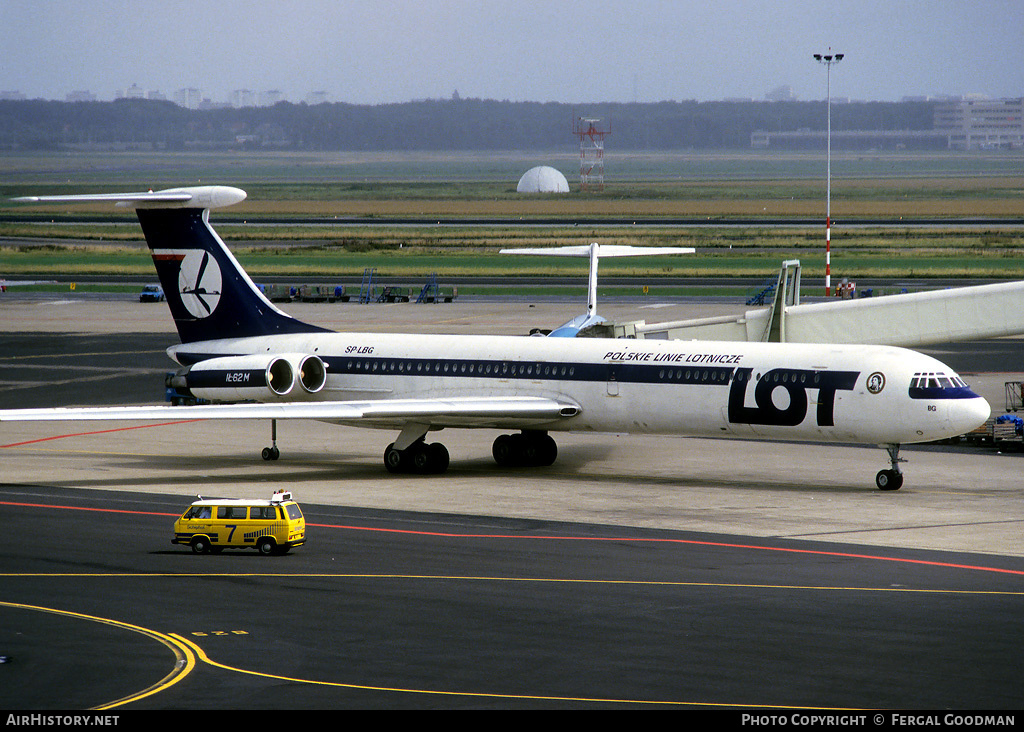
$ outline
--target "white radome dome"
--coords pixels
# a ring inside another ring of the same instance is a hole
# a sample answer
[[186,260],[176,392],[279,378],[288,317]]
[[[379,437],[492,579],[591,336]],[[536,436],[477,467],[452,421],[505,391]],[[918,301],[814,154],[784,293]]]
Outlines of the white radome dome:
[[565,176],[557,170],[549,166],[537,166],[525,172],[517,184],[517,192],[526,193],[569,193],[569,185]]

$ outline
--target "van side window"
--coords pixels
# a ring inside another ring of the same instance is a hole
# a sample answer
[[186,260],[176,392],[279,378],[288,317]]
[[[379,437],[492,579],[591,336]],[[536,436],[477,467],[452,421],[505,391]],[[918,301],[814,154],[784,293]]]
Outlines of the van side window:
[[183,518],[188,519],[207,519],[211,518],[211,510],[210,506],[193,506],[184,514]]
[[250,508],[250,519],[274,520],[278,518],[277,508],[273,506],[256,506]]
[[217,519],[246,519],[246,507],[242,506],[220,506],[217,510]]

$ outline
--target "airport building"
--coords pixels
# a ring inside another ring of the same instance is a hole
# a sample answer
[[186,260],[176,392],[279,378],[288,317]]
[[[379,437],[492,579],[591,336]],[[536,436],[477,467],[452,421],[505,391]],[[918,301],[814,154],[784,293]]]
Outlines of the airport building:
[[[933,130],[833,130],[831,134],[832,148],[839,150],[901,149],[916,150],[971,150],[1024,148],[1024,98],[985,100],[967,98],[935,103]],[[751,134],[751,148],[756,149],[799,150],[824,150],[826,146],[826,130],[801,129],[793,131],[756,131]]]
[[936,105],[934,129],[947,135],[950,149],[964,150],[1024,148],[1024,97],[1013,99],[989,100],[966,100],[946,102]]

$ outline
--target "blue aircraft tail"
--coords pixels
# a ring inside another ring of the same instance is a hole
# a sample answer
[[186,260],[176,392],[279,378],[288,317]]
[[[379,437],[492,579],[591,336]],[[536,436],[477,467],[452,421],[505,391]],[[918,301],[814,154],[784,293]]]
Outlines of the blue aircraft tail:
[[137,207],[137,213],[173,318],[183,343],[218,339],[293,333],[320,332],[324,329],[301,322],[276,308],[254,284],[208,222],[208,209]]
[[245,191],[225,186],[198,186],[136,193],[86,194],[23,197],[12,200],[27,203],[71,202],[116,202],[117,206],[134,208],[137,213],[172,315],[183,343],[231,338],[296,333],[326,332],[325,329],[298,321],[275,307],[258,289],[208,222],[209,210],[232,205],[246,199]]

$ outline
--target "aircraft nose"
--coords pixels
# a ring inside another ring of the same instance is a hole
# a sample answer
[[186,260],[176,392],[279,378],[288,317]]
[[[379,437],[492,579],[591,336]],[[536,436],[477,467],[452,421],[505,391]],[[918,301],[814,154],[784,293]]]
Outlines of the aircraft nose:
[[949,420],[952,431],[956,434],[964,434],[984,424],[991,414],[991,406],[982,396],[968,399],[953,400],[950,406]]

